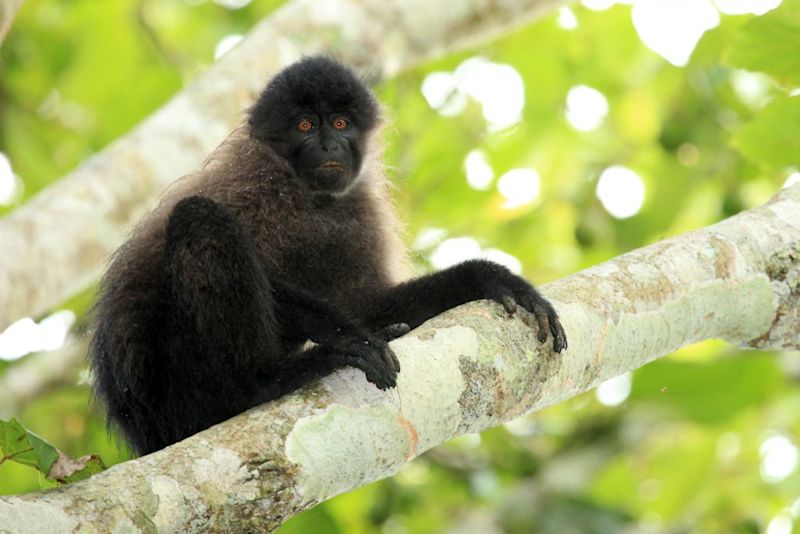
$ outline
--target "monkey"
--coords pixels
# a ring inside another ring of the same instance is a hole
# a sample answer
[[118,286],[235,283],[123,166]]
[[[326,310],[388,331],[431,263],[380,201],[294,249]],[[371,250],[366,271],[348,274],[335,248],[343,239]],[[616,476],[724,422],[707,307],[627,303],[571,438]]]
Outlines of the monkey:
[[259,404],[282,396],[348,365],[364,372],[367,380],[382,391],[395,386],[400,364],[387,343],[454,306],[480,299],[497,300],[510,315],[520,306],[534,315],[540,343],[550,334],[555,353],[567,348],[567,339],[553,306],[529,283],[500,265],[477,259],[410,280],[402,277],[406,257],[376,139],[382,120],[378,100],[353,71],[328,56],[311,56],[294,63],[275,75],[258,97],[242,124],[208,157],[201,168],[177,181],[113,255],[99,286],[94,308],[89,356],[94,398],[104,407],[108,421],[135,454],[144,455],[163,448]]

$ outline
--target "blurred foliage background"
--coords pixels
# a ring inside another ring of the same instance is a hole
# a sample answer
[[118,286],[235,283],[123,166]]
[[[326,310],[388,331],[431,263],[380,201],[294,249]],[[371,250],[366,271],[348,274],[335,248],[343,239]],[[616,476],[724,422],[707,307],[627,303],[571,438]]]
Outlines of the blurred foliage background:
[[[397,186],[396,200],[408,223],[407,236],[420,270],[440,267],[473,255],[496,258],[541,284],[657,240],[709,224],[765,201],[783,185],[800,181],[800,6],[797,0],[765,0],[696,0],[692,2],[585,0],[493,41],[404,73],[376,87],[388,115],[387,168]],[[798,454],[800,361],[797,354],[743,353],[718,341],[689,347],[579,397],[479,435],[464,436],[423,456],[392,478],[343,495],[291,520],[280,532],[604,532],[790,532],[800,516]],[[142,120],[281,2],[273,0],[115,0],[39,0],[25,4],[0,51],[0,216],[8,213]],[[109,436],[89,399],[84,370],[76,369],[73,377],[45,391],[13,415],[72,456],[98,452],[109,465],[129,457]],[[0,463],[0,494],[27,492],[51,485],[25,466]],[[84,295],[64,305],[81,319],[90,298]],[[0,376],[20,361],[0,354]]]

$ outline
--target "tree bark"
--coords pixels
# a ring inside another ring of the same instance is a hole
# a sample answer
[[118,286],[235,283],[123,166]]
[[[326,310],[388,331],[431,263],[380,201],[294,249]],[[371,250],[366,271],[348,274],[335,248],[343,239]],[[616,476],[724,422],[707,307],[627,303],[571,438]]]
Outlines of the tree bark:
[[528,22],[566,0],[506,0],[495,2],[476,0],[356,0],[295,0],[255,27],[244,40],[175,97],[129,133],[0,221],[0,303],[0,331],[22,316],[38,316],[96,281],[107,258],[154,200],[172,181],[198,167],[205,156],[233,129],[272,73],[303,55],[323,52],[336,55],[353,66],[380,76],[390,75],[443,52],[449,53],[517,25]]
[[543,291],[559,311],[570,342],[569,350],[558,356],[536,342],[534,323],[525,311],[510,318],[499,305],[482,302],[468,304],[441,315],[392,344],[402,364],[397,388],[383,393],[367,382],[362,372],[347,368],[288,396],[252,410],[157,453],[119,465],[84,482],[43,493],[0,497],[0,525],[12,533],[135,530],[164,532],[253,531],[273,529],[294,514],[338,494],[392,474],[421,453],[460,434],[480,431],[585,391],[604,380],[633,369],[691,342],[717,337],[743,347],[799,350],[800,346],[800,185],[781,191],[770,202],[712,226],[642,248],[543,287]]

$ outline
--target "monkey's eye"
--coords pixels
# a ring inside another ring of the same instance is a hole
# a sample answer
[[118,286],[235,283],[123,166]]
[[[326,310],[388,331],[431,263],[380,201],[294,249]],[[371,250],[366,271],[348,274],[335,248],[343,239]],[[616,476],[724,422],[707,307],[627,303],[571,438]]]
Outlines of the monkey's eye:
[[314,125],[310,120],[306,119],[302,119],[298,122],[297,127],[297,129],[302,132],[305,133],[309,132],[314,129]]
[[335,129],[340,130],[342,130],[348,127],[349,123],[346,118],[340,117],[338,117],[333,120],[332,125]]

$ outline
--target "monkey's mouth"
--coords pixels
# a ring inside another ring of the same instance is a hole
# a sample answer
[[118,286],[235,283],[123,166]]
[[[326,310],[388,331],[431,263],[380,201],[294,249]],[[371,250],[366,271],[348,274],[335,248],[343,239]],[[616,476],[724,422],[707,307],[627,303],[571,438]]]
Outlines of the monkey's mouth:
[[341,164],[337,162],[333,161],[328,161],[319,166],[321,167],[319,168],[326,169],[330,169],[339,171],[343,171],[347,169]]

